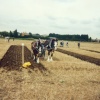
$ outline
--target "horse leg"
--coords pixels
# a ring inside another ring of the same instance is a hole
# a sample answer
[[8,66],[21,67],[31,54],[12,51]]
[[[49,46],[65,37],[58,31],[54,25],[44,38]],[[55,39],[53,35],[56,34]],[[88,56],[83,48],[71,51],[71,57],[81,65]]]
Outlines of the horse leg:
[[39,56],[37,59],[37,63],[39,63]]
[[43,54],[43,58],[46,59],[45,51],[46,52],[44,49]]
[[37,55],[34,55],[34,61],[37,63],[39,63],[39,59]]
[[37,59],[36,62],[39,63],[39,55],[37,55]]
[[48,58],[47,60],[49,63],[50,59],[50,51],[48,51]]
[[52,56],[53,58],[53,54],[54,50],[53,52],[52,50],[51,55],[50,61],[53,61]]
[[37,58],[35,54],[34,56],[33,59],[36,63],[37,62]]
[[[31,52],[31,57],[32,59],[34,55],[32,49]],[[33,60],[34,60],[34,59],[33,58]]]
[[53,58],[53,52],[51,53],[51,57],[50,61],[53,61],[52,56]]
[[34,55],[33,55],[33,60],[37,61],[36,60],[36,56]]
[[31,57],[32,57],[35,62],[36,60],[36,55],[33,53],[31,53]]

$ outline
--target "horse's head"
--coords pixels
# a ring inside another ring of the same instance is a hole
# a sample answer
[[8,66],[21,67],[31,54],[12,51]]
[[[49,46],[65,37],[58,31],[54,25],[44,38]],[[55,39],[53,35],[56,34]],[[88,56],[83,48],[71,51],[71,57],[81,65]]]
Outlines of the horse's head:
[[49,43],[49,40],[45,40],[47,41],[43,41],[43,44],[45,48]]
[[33,49],[37,48],[37,41],[33,41],[31,44],[31,49]]
[[54,41],[54,49],[57,50],[57,39],[52,40]]
[[50,38],[52,39],[47,40],[44,42],[44,46],[47,47],[48,50],[53,49],[55,49],[56,51],[57,43],[56,39],[54,39]]

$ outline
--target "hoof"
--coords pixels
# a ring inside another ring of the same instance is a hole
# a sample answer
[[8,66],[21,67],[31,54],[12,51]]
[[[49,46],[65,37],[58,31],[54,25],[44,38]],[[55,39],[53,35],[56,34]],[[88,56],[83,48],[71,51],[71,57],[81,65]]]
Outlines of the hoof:
[[37,63],[39,63],[39,59],[37,59]]
[[53,61],[53,59],[50,59],[50,61]]
[[37,60],[36,63],[39,63],[39,60]]
[[47,61],[50,62],[49,58]]

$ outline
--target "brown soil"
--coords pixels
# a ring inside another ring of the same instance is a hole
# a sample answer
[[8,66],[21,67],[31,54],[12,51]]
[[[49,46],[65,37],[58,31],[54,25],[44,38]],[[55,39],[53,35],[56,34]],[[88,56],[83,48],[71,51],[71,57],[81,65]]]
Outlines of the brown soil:
[[57,51],[67,54],[80,59],[88,62],[93,63],[97,65],[100,65],[100,59],[98,58],[94,58],[89,56],[83,55],[69,51],[58,48]]
[[100,53],[99,51],[91,50],[85,49],[81,49],[84,50],[92,52]]
[[[13,46],[9,46],[11,47],[9,48],[4,56],[0,61],[0,67],[2,67],[6,69],[7,70],[17,70],[21,71],[22,65],[22,46],[16,45],[11,45]],[[31,57],[31,52],[25,45],[24,50],[24,62],[30,62],[31,64],[30,68],[34,70],[35,67],[36,69],[36,67],[42,72],[47,70],[41,63],[37,64]]]

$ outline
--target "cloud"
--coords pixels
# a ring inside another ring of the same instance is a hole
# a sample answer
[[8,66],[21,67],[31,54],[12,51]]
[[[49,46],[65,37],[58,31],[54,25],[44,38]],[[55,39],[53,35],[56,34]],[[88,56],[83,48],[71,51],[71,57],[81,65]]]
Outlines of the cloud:
[[81,22],[81,23],[85,25],[87,24],[88,25],[92,23],[92,21],[90,20],[85,20]]
[[53,21],[57,20],[57,18],[53,16],[49,16],[51,15],[47,16],[48,19]]
[[66,26],[54,25],[53,25],[51,27],[58,29],[57,30],[61,29],[59,30],[65,30],[69,28]]
[[100,25],[100,8],[99,3],[100,5],[100,0],[0,0],[0,27],[1,25],[0,31],[5,30],[13,30],[18,29],[18,31],[30,31],[34,33],[34,32],[42,34],[48,34],[51,32],[55,32],[61,34],[65,33],[66,34],[88,34],[94,38],[98,37],[99,39],[100,37],[100,29],[99,31]]
[[60,2],[64,3],[63,2],[65,3],[66,2],[72,2],[76,0],[51,0],[54,1],[62,3]]

